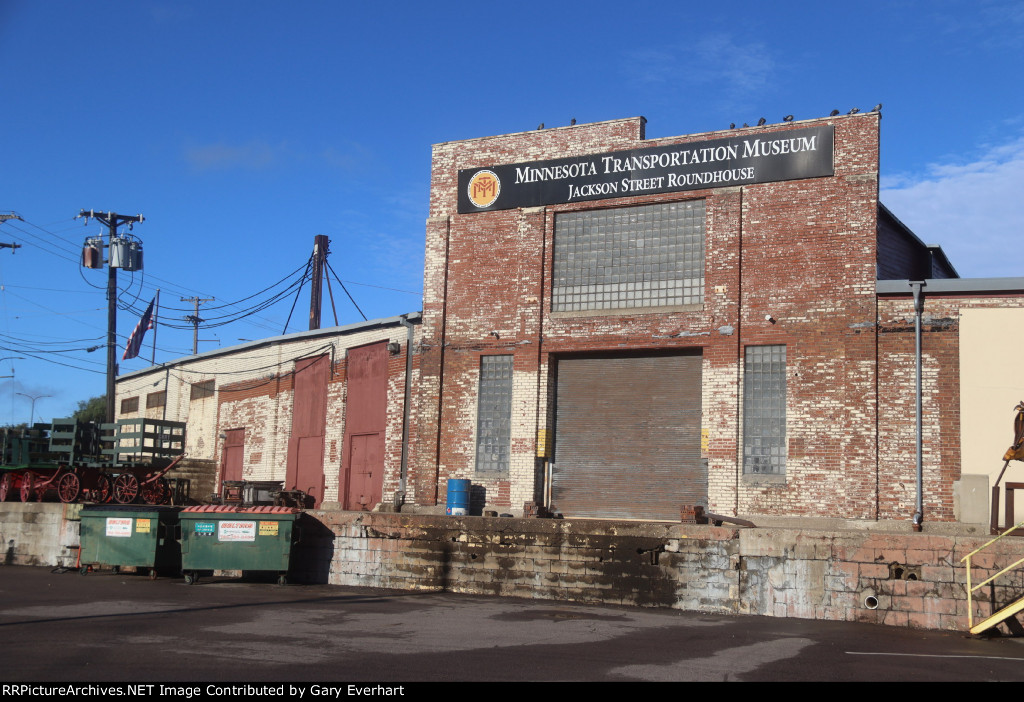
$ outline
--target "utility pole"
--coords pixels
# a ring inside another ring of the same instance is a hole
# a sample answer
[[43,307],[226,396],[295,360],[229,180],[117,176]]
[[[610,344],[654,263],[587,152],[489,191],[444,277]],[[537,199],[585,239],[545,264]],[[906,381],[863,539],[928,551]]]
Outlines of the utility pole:
[[[19,215],[11,211],[9,214],[0,214],[0,223],[8,220],[15,219],[21,221],[25,221]],[[0,242],[0,249],[7,248],[11,248],[14,254],[14,250],[21,247],[21,245],[14,243],[4,243]]]
[[198,328],[200,323],[204,320],[199,317],[199,305],[204,302],[214,301],[216,298],[205,298],[201,299],[197,297],[180,298],[181,302],[186,302],[194,304],[194,315],[186,315],[184,319],[192,323],[194,327],[193,344],[193,355],[198,354]]
[[322,282],[325,272],[325,264],[329,249],[329,241],[327,235],[316,235],[314,241],[314,247],[312,261],[312,282],[310,302],[309,325],[309,330],[320,330],[322,298]]
[[112,212],[98,213],[93,210],[87,211],[83,209],[76,218],[95,219],[108,227],[109,240],[108,245],[108,273],[107,290],[108,312],[107,340],[106,399],[106,422],[113,423],[115,415],[115,381],[117,370],[116,354],[117,348],[116,331],[117,269],[122,267],[131,271],[141,269],[141,246],[137,246],[138,258],[119,245],[124,241],[119,238],[117,228],[123,224],[128,224],[130,230],[134,223],[144,221],[143,215],[128,216]]

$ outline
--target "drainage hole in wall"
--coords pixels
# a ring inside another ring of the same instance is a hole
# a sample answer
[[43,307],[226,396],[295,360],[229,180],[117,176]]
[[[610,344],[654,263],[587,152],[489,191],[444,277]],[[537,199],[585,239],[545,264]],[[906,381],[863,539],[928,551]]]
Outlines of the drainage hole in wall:
[[878,599],[874,596],[867,596],[864,600],[864,605],[866,608],[874,610],[878,607]]

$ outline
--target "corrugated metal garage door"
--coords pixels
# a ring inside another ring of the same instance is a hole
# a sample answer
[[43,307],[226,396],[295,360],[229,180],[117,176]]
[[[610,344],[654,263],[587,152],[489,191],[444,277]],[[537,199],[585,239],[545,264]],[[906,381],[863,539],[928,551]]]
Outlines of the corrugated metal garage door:
[[634,518],[678,521],[680,504],[707,504],[707,471],[700,454],[701,406],[701,356],[698,352],[669,355],[605,355],[558,359],[557,372],[555,451],[552,472],[552,508],[568,517]]

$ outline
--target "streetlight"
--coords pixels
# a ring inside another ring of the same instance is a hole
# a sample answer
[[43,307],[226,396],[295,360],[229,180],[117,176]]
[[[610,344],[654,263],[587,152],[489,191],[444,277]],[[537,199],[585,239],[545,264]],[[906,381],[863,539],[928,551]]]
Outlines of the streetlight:
[[[1,357],[0,361],[12,359],[10,360],[24,360],[24,357]],[[11,378],[15,377],[14,372],[13,363],[12,366],[12,375],[8,376],[0,376],[0,378]]]
[[31,427],[33,423],[34,413],[34,409],[35,403],[37,399],[52,397],[48,395],[42,395],[34,396],[23,393],[18,392],[17,395],[21,395],[30,398],[32,402],[29,422],[28,423],[28,428],[32,428]]

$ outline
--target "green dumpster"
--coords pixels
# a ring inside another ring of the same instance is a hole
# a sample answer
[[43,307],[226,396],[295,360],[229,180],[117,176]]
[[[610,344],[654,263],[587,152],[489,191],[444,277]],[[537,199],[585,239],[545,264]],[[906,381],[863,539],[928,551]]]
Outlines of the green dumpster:
[[173,571],[176,575],[181,569],[180,546],[176,538],[180,507],[144,505],[120,505],[93,505],[83,508],[80,513],[80,572],[84,575],[92,568],[107,566],[117,569],[124,567],[147,567],[151,578],[155,579],[158,571]]
[[188,507],[180,513],[182,567],[186,583],[193,584],[198,580],[200,571],[230,570],[274,572],[278,574],[278,584],[286,585],[293,545],[298,542],[299,532],[297,522],[299,511],[293,508],[268,506],[243,508],[234,505]]

